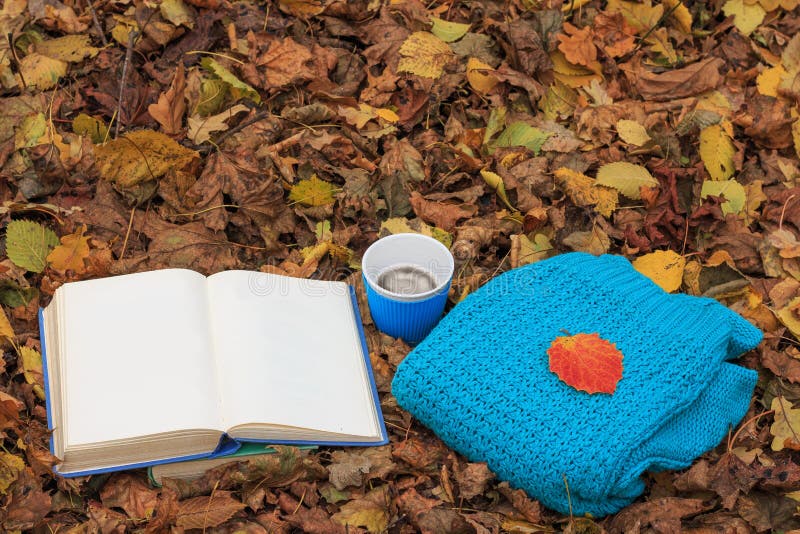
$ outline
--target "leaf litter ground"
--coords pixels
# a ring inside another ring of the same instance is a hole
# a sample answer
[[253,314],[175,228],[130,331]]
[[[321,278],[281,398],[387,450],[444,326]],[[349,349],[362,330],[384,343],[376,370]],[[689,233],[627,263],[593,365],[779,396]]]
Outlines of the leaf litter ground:
[[[800,15],[797,0],[652,1],[522,0],[457,2],[301,0],[258,1],[198,0],[131,1],[6,0],[0,14],[0,172],[0,215],[4,231],[0,267],[0,374],[0,522],[5,532],[331,532],[763,532],[800,529],[800,240],[800,109]],[[749,414],[724,442],[683,471],[647,475],[644,497],[611,518],[560,517],[494,477],[484,464],[466,462],[398,408],[390,393],[391,377],[410,347],[378,333],[365,313],[366,331],[391,443],[379,448],[306,451],[280,446],[277,453],[217,468],[198,480],[151,487],[142,471],[75,479],[56,479],[51,471],[36,312],[64,282],[165,267],[188,267],[207,273],[234,268],[349,281],[360,289],[359,258],[376,237],[402,231],[424,232],[449,245],[458,261],[451,306],[500,272],[572,250],[625,255],[666,290],[717,298],[765,331],[764,343],[741,361],[761,374]]]

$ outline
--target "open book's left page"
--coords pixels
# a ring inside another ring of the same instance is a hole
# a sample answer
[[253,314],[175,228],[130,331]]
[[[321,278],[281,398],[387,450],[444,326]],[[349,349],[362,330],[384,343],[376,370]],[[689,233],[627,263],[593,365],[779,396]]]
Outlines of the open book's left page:
[[221,416],[219,395],[216,382],[209,330],[205,277],[197,273],[179,268],[66,284],[55,295],[58,312],[56,344],[60,361],[61,398],[64,428],[57,429],[67,447],[194,429],[219,429]]

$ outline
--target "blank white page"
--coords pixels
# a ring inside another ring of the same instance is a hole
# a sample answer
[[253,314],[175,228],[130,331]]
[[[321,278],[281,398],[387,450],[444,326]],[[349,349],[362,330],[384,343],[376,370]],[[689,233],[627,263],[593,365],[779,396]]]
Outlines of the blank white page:
[[226,427],[250,423],[269,423],[356,435],[373,436],[377,434],[370,384],[365,372],[364,356],[347,285],[343,283],[308,280],[248,271],[228,271],[208,277],[208,290]]
[[64,326],[64,347],[61,355],[68,420],[65,436],[68,446],[187,429],[221,429],[219,393],[216,387],[208,324],[208,310],[205,277],[190,270],[169,269],[66,284],[61,289],[60,321]]

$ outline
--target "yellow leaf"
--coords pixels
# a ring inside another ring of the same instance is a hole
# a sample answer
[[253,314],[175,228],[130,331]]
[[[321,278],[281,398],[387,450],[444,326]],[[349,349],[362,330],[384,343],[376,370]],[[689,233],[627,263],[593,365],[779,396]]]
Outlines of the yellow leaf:
[[725,180],[731,177],[734,172],[734,164],[733,157],[735,153],[735,148],[731,138],[720,123],[704,128],[700,133],[700,142],[699,153],[702,160],[707,171],[713,180]]
[[615,162],[604,165],[598,170],[596,184],[608,187],[612,187],[627,197],[633,199],[641,199],[641,187],[651,188],[658,187],[659,183],[650,173],[645,167],[625,162]]
[[336,189],[331,183],[321,180],[314,174],[308,180],[303,180],[292,186],[289,195],[289,199],[304,206],[322,206],[330,204],[334,202],[334,194]]
[[766,12],[758,3],[750,4],[745,0],[727,0],[722,9],[726,16],[734,16],[734,25],[745,35],[749,35],[763,22]]
[[490,73],[494,71],[491,66],[476,58],[470,57],[466,66],[466,77],[471,87],[479,93],[484,94],[492,90],[500,81]]
[[710,195],[715,196],[723,196],[726,200],[721,206],[723,214],[738,214],[743,210],[746,204],[746,192],[742,185],[735,180],[708,181],[704,181],[701,190],[701,198],[705,198]]
[[87,57],[94,57],[101,50],[90,45],[90,39],[88,35],[84,34],[82,35],[70,35],[54,39],[37,42],[33,47],[35,52],[53,59],[68,62],[78,62]]
[[176,26],[183,25],[189,28],[194,28],[194,18],[191,8],[185,4],[183,0],[163,0],[159,6],[160,13],[164,18]]
[[517,211],[511,204],[507,196],[502,178],[497,174],[491,171],[481,170],[480,173],[484,180],[503,202],[507,207],[513,211]]
[[0,307],[0,340],[13,341],[15,334],[8,318],[4,310]]
[[569,117],[572,115],[577,105],[578,96],[577,91],[562,82],[557,80],[554,84],[550,86],[544,96],[539,102],[539,107],[547,119],[552,120]]
[[107,139],[108,129],[103,121],[90,116],[84,113],[80,113],[73,119],[72,124],[73,132],[78,135],[87,136],[91,139],[94,144],[102,143]]
[[43,144],[47,144],[51,142],[47,121],[44,114],[40,112],[35,114],[28,115],[22,119],[15,129],[15,141],[14,146],[16,150],[33,147]]
[[595,225],[591,231],[576,231],[564,238],[562,242],[571,248],[576,251],[589,253],[595,255],[599,255],[607,253],[611,245],[611,241],[608,235],[599,226]]
[[423,77],[438,79],[443,73],[443,68],[454,55],[449,46],[443,41],[431,33],[427,32],[414,32],[404,41],[399,50],[402,57],[398,65],[398,72],[408,72]]
[[666,292],[674,292],[680,287],[683,277],[684,271],[686,264],[686,259],[673,251],[668,250],[666,251],[657,251],[637,258],[633,263],[633,267],[640,273],[649,278]]
[[597,186],[595,180],[581,173],[562,167],[554,172],[555,181],[559,188],[563,190],[575,204],[582,207],[593,206],[596,212],[608,218],[616,208],[618,200],[618,194],[616,190],[598,185]]
[[23,459],[18,456],[5,452],[0,452],[0,494],[5,495],[12,484],[17,480],[19,473],[25,469],[25,463]]
[[346,121],[354,126],[358,129],[362,129],[368,121],[380,118],[389,123],[393,123],[399,121],[399,116],[393,111],[387,108],[376,108],[364,103],[359,103],[358,108],[343,106],[338,106],[338,112]]
[[45,400],[45,397],[43,388],[44,384],[42,358],[41,354],[36,350],[26,346],[19,347],[19,354],[24,377],[27,383],[33,385],[35,394],[42,400]]
[[771,447],[773,451],[780,451],[786,448],[794,450],[800,450],[800,410],[793,407],[791,402],[784,397],[780,396],[776,396],[772,401],[771,408],[774,412],[774,421],[770,427],[770,432],[773,436]]
[[71,270],[77,273],[81,273],[86,270],[84,259],[89,257],[90,251],[88,242],[91,236],[84,236],[87,227],[84,225],[73,234],[64,235],[60,238],[61,244],[53,249],[46,258],[51,267],[62,271]]
[[663,0],[667,12],[671,12],[671,16],[675,21],[679,29],[686,34],[690,34],[692,30],[692,16],[687,7],[680,2],[680,0]]
[[800,297],[796,297],[789,302],[782,308],[776,312],[776,315],[781,322],[791,331],[795,338],[800,339],[800,319],[796,312],[800,307]]
[[594,80],[600,81],[603,78],[597,72],[583,66],[574,65],[568,62],[561,51],[555,50],[550,53],[550,57],[553,63],[555,79],[560,82],[572,88],[577,88],[589,85]]
[[651,139],[644,126],[633,120],[622,119],[617,122],[616,127],[619,137],[625,142],[637,146],[642,146],[651,140]]
[[774,67],[766,69],[759,74],[757,78],[757,86],[760,94],[767,96],[777,97],[778,95],[777,90],[782,78],[787,73],[781,64]]
[[536,262],[546,258],[548,254],[553,248],[549,240],[545,235],[540,233],[535,235],[533,241],[524,234],[514,235],[510,237],[511,241],[510,258],[511,266],[514,268]]
[[188,119],[188,136],[196,146],[210,139],[212,133],[226,130],[230,127],[225,121],[229,120],[236,114],[249,111],[248,107],[242,104],[238,104],[218,114],[207,117],[193,116]]
[[145,181],[158,179],[172,169],[180,170],[193,162],[200,155],[195,151],[187,149],[166,135],[150,130],[138,130],[126,134],[116,139],[94,148],[96,161],[101,177],[107,180],[116,182],[119,186],[130,187]]
[[796,119],[792,124],[792,132],[793,142],[796,154],[800,157],[800,119]]
[[642,2],[636,2],[621,0],[609,0],[606,8],[609,13],[621,13],[628,24],[635,29],[638,34],[643,34],[656,27],[664,12],[664,6],[660,4],[653,6],[651,0],[645,0]]
[[448,43],[456,41],[465,35],[469,30],[470,24],[459,23],[447,21],[436,17],[431,17],[432,26],[431,33],[443,41]]
[[411,221],[403,217],[395,217],[383,221],[380,228],[381,232],[385,230],[392,234],[405,233],[419,233],[433,238],[439,241],[448,248],[451,247],[453,240],[452,234],[438,227],[429,225],[420,219],[415,219]]
[[68,64],[64,61],[48,57],[34,52],[26,56],[20,60],[20,76],[18,80],[21,84],[22,78],[28,87],[34,87],[41,90],[50,89],[56,85],[60,77],[66,75]]

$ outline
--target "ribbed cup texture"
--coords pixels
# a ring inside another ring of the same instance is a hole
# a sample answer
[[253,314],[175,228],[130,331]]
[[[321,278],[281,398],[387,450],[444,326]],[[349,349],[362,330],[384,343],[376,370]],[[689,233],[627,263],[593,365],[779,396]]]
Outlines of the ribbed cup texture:
[[[570,253],[501,274],[459,303],[401,363],[391,386],[399,404],[441,437],[448,445],[473,461],[484,461],[500,477],[563,514],[570,511],[564,479],[568,482],[573,514],[612,514],[632,502],[645,488],[640,476],[646,470],[680,469],[689,466],[696,457],[717,445],[747,412],[758,373],[726,361],[758,345],[762,333],[737,314],[712,299],[668,294],[638,272],[622,257]],[[596,332],[623,352],[623,374],[614,394],[590,394],[571,388],[550,371],[546,350],[557,336]]]
[[377,328],[383,332],[393,337],[401,338],[410,345],[414,345],[423,340],[436,325],[441,317],[446,303],[450,283],[441,292],[421,301],[411,302],[395,301],[374,291],[364,276],[364,282],[371,316]]

